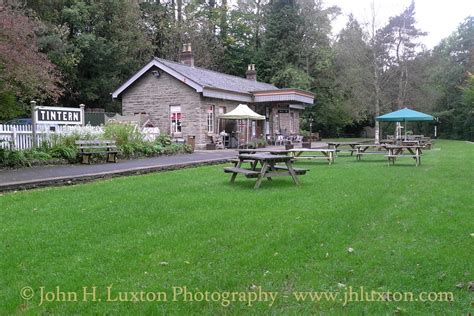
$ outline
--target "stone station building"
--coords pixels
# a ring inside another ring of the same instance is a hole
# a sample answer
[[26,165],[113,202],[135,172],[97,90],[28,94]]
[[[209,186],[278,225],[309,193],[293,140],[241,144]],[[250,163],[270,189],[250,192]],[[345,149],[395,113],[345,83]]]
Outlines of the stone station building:
[[194,60],[190,44],[184,44],[180,63],[158,58],[154,58],[112,93],[112,98],[122,101],[122,114],[127,116],[142,114],[148,115],[153,125],[160,128],[161,133],[167,133],[176,138],[185,138],[189,136],[195,136],[196,148],[203,148],[212,141],[212,137],[223,131],[230,134],[242,135],[246,129],[245,122],[236,121],[218,120],[219,115],[231,111],[240,103],[246,104],[254,111],[266,117],[265,121],[251,122],[252,139],[267,138],[280,134],[289,135],[296,135],[299,131],[299,118],[306,105],[313,104],[314,94],[297,89],[280,89],[271,84],[256,81],[257,75],[254,65],[249,65],[246,74],[246,78],[229,75],[193,66]]

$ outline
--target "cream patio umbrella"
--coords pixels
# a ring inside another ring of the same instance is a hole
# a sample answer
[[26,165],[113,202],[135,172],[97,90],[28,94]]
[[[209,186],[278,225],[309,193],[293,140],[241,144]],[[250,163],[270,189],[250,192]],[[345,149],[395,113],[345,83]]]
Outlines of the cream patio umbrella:
[[265,116],[259,114],[250,109],[246,104],[239,104],[235,109],[227,113],[223,114],[219,116],[219,119],[242,120],[247,120],[246,143],[247,141],[247,145],[249,141],[249,122],[255,120],[265,120]]

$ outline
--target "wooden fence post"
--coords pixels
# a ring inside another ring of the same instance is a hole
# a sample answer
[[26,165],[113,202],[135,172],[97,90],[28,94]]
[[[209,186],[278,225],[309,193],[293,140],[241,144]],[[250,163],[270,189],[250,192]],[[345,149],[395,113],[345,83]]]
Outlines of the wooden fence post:
[[84,107],[85,109],[85,104],[80,104],[79,106],[81,110],[82,126],[85,126],[86,122],[85,124],[85,114]]
[[17,149],[17,140],[16,142],[17,135],[15,126],[12,126],[12,148],[10,149],[15,150]]
[[31,107],[32,121],[32,147],[33,149],[36,148],[36,141],[37,137],[36,128],[36,111],[35,109],[36,105],[36,101],[31,101],[30,103]]

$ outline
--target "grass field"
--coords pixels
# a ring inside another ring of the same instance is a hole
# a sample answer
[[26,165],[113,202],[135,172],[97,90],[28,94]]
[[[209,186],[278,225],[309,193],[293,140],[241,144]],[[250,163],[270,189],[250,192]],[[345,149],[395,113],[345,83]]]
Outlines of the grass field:
[[[384,157],[364,157],[360,163],[353,157],[339,157],[331,167],[323,162],[297,162],[297,166],[306,167],[311,171],[301,178],[302,186],[296,187],[287,177],[263,182],[259,190],[253,190],[254,180],[238,177],[234,186],[228,183],[229,175],[223,173],[221,165],[109,180],[73,186],[4,194],[0,198],[0,314],[30,313],[79,314],[216,314],[370,314],[466,314],[471,310],[472,292],[467,289],[468,282],[473,281],[474,219],[474,144],[452,141],[438,141],[434,149],[425,153],[420,167],[415,167],[412,160],[404,159],[389,167]],[[320,299],[298,301],[295,296],[313,291],[329,291]],[[377,291],[373,302],[361,301],[360,286],[366,292]],[[421,299],[443,300],[445,292],[452,292],[453,301],[422,302]],[[277,293],[274,302],[268,294],[266,298],[260,291]],[[403,296],[412,302],[399,301],[401,292],[413,292]],[[248,302],[255,297],[253,293],[259,293],[261,302]],[[205,291],[209,292],[208,301],[196,301],[204,298]],[[41,288],[50,293],[42,300]],[[188,296],[177,295],[187,287]],[[127,302],[112,301],[120,296]],[[429,295],[419,296],[423,292],[435,292]]]

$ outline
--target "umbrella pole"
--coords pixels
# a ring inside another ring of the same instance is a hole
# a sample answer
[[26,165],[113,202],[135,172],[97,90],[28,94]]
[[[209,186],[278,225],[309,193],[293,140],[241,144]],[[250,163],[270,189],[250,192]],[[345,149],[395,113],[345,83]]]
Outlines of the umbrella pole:
[[248,149],[249,141],[249,119],[247,119],[247,132],[246,134],[247,138],[246,136],[247,140],[247,147]]
[[404,132],[405,136],[405,142],[407,139],[407,122],[405,119],[405,128]]

